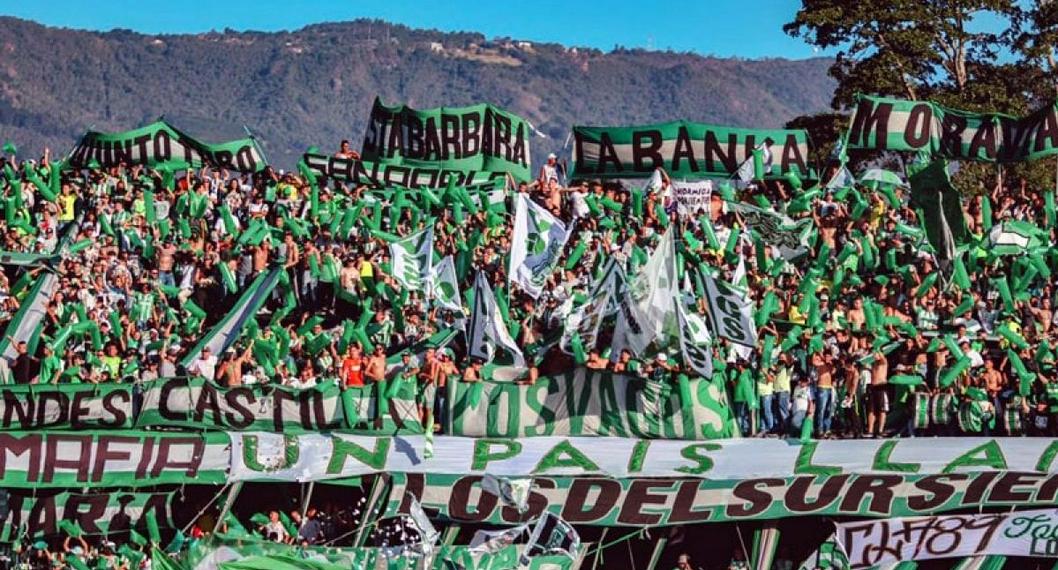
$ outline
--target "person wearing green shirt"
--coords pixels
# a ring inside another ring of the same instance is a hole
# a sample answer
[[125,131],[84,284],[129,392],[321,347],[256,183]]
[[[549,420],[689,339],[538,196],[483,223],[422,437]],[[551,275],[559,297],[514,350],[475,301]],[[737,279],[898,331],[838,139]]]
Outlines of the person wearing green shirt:
[[966,399],[960,408],[958,418],[959,424],[964,434],[982,435],[989,438],[995,426],[995,409],[983,390],[979,388],[968,388],[966,392]]
[[751,411],[756,403],[752,369],[748,366],[738,366],[730,369],[732,375],[734,410],[737,421],[742,434],[747,436],[753,433],[753,427],[751,421]]
[[41,362],[40,375],[38,383],[43,384],[58,382],[59,377],[62,367],[62,363],[60,359],[49,345],[45,344],[43,349],[44,357]]
[[110,374],[112,378],[118,378],[119,376],[121,362],[121,358],[118,354],[118,348],[115,344],[111,343],[106,346],[106,352],[101,358],[102,364]]

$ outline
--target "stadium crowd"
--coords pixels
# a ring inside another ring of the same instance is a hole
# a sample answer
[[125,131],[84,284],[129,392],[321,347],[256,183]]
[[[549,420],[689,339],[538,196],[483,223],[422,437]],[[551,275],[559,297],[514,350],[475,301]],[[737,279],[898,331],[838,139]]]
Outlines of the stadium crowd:
[[[176,375],[199,375],[225,386],[268,384],[304,388],[335,380],[342,386],[363,386],[398,377],[417,387],[489,380],[491,367],[467,358],[462,334],[444,349],[396,354],[466,322],[467,312],[447,310],[417,291],[405,291],[392,275],[388,236],[405,236],[433,224],[435,257],[454,255],[460,292],[468,292],[479,269],[490,279],[508,328],[529,363],[521,383],[582,364],[664,382],[687,370],[676,351],[638,360],[630,353],[609,354],[613,326],[603,326],[597,346],[581,364],[554,343],[573,307],[582,302],[601,262],[611,256],[628,265],[629,276],[644,263],[670,223],[678,228],[678,248],[684,267],[746,286],[757,307],[758,348],[747,352],[714,337],[712,351],[742,433],[746,435],[800,435],[809,417],[816,437],[857,437],[1004,433],[1053,436],[1058,434],[1058,384],[1055,380],[1054,229],[1041,194],[1018,182],[991,189],[963,204],[972,243],[959,248],[967,280],[943,278],[905,185],[824,185],[837,172],[832,168],[817,189],[799,189],[780,179],[744,183],[717,180],[708,210],[680,214],[668,185],[646,191],[612,182],[566,180],[563,167],[552,156],[534,181],[511,186],[575,227],[557,268],[537,300],[508,284],[507,262],[512,236],[511,195],[504,214],[488,208],[434,207],[375,208],[372,230],[359,209],[391,195],[321,177],[317,204],[306,175],[268,167],[253,175],[206,168],[176,173],[137,166],[62,170],[59,194],[49,201],[40,190],[60,171],[47,151],[37,161],[9,155],[3,159],[3,254],[26,254],[0,271],[0,327],[15,322],[37,276],[52,270],[61,278],[48,303],[39,342],[19,342],[4,374],[14,383],[132,383]],[[220,355],[205,350],[186,363],[185,356],[260,275],[280,266],[283,280],[237,344]],[[787,262],[748,228],[730,203],[747,203],[810,222],[805,256]],[[1014,220],[1038,227],[1037,243],[1016,255],[990,250],[987,230]],[[354,322],[366,323],[362,335],[349,334]],[[696,300],[703,315],[708,306],[698,290]]]

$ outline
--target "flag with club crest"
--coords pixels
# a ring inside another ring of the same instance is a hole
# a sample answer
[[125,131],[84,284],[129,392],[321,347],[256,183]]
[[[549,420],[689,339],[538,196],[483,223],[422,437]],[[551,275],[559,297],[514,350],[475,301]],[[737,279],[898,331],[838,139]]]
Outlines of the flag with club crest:
[[432,227],[390,244],[393,276],[405,289],[416,291],[425,289],[427,282],[432,274],[433,244],[433,231]]
[[524,193],[517,194],[513,236],[508,274],[510,281],[516,283],[534,299],[538,298],[542,291],[548,278],[555,269],[570,234],[565,223],[531,200]]
[[581,542],[579,535],[570,524],[558,516],[546,510],[535,524],[531,536],[520,557],[521,564],[526,566],[530,565],[532,558],[541,555],[560,554],[576,560],[580,550]]
[[599,329],[613,303],[613,299],[618,287],[618,268],[616,258],[611,257],[607,262],[602,274],[592,286],[589,298],[577,308],[572,311],[564,321],[564,329],[559,345],[562,350],[568,353],[572,353],[571,344],[574,335],[579,335],[585,351],[595,350],[597,342]]
[[430,297],[442,308],[459,312],[462,308],[460,298],[457,277],[453,257],[449,255],[442,259],[439,264],[433,267],[429,284]]

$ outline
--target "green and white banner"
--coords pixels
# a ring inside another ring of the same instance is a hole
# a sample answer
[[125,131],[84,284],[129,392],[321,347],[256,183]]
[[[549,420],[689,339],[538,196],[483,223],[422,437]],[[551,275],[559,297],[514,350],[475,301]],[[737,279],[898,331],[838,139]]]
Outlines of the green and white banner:
[[1047,240],[1047,232],[1028,222],[1016,220],[1005,220],[994,225],[988,233],[987,243],[989,252],[995,255],[1026,255],[1032,250],[1042,246]]
[[725,202],[725,207],[727,211],[736,213],[749,230],[760,237],[764,243],[777,249],[782,257],[788,261],[793,261],[803,256],[809,252],[808,235],[811,230],[812,219],[803,219],[796,222],[787,216],[778,213],[773,210],[765,209],[745,203]]
[[565,223],[534,202],[525,193],[518,193],[516,197],[516,208],[508,274],[510,280],[536,300],[542,292],[547,280],[557,265],[570,234]]
[[390,250],[393,276],[406,290],[417,291],[424,289],[432,273],[433,251],[433,228],[431,227],[395,242],[390,243]]
[[850,568],[861,569],[890,564],[905,560],[922,560],[987,556],[1006,556],[1058,558],[1058,510],[1052,508],[1043,510],[913,517],[837,524],[835,536],[848,558]]
[[992,162],[1014,162],[1040,159],[1058,153],[1058,107],[1053,103],[1024,117],[1017,117],[995,113],[975,113],[952,109],[927,101],[915,101],[859,95],[848,137],[848,149],[888,150],[916,152],[926,151],[936,156],[950,159]]
[[226,481],[230,461],[229,438],[224,433],[211,434],[170,433],[129,431],[106,432],[0,432],[0,487],[31,488],[125,487],[191,483],[204,484],[221,484]]
[[386,433],[423,433],[418,408],[432,405],[434,391],[432,387],[421,389],[414,379],[393,378],[369,386],[341,389],[335,379],[323,379],[314,388],[296,389],[282,386],[260,385],[226,388],[201,378],[175,377],[140,384],[141,400],[134,414],[134,386],[117,384],[6,385],[0,388],[0,431],[25,431],[49,429],[78,430],[140,428],[184,428],[203,431],[269,431],[295,433],[337,430],[346,431],[380,431]]
[[683,362],[692,370],[700,376],[699,382],[707,378],[712,378],[714,370],[713,355],[711,348],[711,338],[704,320],[698,315],[685,308],[682,302],[677,304],[677,318],[679,334],[679,347]]
[[134,165],[141,164],[149,167],[176,170],[206,166],[250,173],[262,170],[267,164],[259,147],[252,137],[216,144],[202,142],[180,131],[163,121],[158,121],[137,129],[115,133],[87,132],[69,154],[70,164],[75,167],[86,167],[94,162],[105,168],[121,164]]
[[130,387],[116,384],[39,384],[35,385],[5,385],[0,388],[0,431],[20,431],[42,429],[69,429],[80,430],[97,428],[114,429],[131,427],[133,420],[133,395]]
[[689,380],[687,394],[693,399],[687,402],[676,385],[608,372],[591,370],[581,367],[567,374],[539,378],[531,385],[486,382],[470,383],[455,381],[448,384],[448,404],[452,435],[477,437],[603,436],[679,439],[712,439],[732,436],[728,430],[729,413],[722,385],[706,379]]
[[647,261],[629,280],[614,335],[616,348],[628,346],[636,356],[644,356],[651,345],[664,345],[666,339],[677,336],[676,304],[681,298],[678,277],[674,226],[670,226],[661,237],[660,242]]
[[439,168],[467,172],[497,172],[510,173],[516,180],[526,181],[532,178],[529,142],[533,129],[528,122],[518,116],[488,104],[454,108],[444,107],[417,111],[405,105],[386,106],[376,97],[372,108],[361,152],[363,160],[403,166]]
[[280,386],[260,385],[225,388],[201,378],[168,378],[145,384],[143,388],[141,409],[136,421],[136,427],[178,427],[220,431],[263,430],[281,432],[327,431],[347,428],[340,387],[333,381],[323,381],[317,387],[306,389],[292,389]]
[[[361,387],[346,387],[341,393],[343,414],[349,431],[355,432],[399,434],[419,434],[425,432],[418,410],[432,408],[434,399],[435,389],[432,385],[420,388],[417,379],[403,379],[398,376],[369,386]],[[420,362],[423,354],[419,354]]]
[[0,355],[12,363],[18,355],[16,348],[19,342],[25,342],[30,346],[34,345],[34,340],[39,338],[42,323],[47,311],[47,307],[59,285],[60,281],[57,273],[45,272],[36,279],[28,294],[22,301],[17,312],[8,324],[3,337],[0,341]]
[[672,178],[726,177],[735,173],[740,165],[752,157],[752,150],[760,144],[774,157],[771,175],[795,174],[800,177],[809,177],[807,132],[803,130],[768,130],[725,127],[685,121],[674,121],[661,124],[620,127],[597,127],[577,126],[573,127],[574,147],[574,177],[595,178],[634,178],[651,176],[656,168],[664,168]]
[[356,184],[379,188],[397,187],[442,189],[448,187],[450,183],[456,186],[472,188],[493,188],[498,180],[506,180],[507,172],[465,171],[426,165],[416,166],[341,158],[317,153],[304,153],[303,159],[309,169],[318,175]]
[[601,476],[558,477],[534,476],[528,499],[528,510],[521,513],[482,488],[482,475],[409,474],[396,476],[386,507],[388,515],[405,511],[412,497],[444,519],[462,522],[502,525],[522,524],[548,511],[573,524],[600,526],[646,526],[784,519],[801,516],[888,518],[992,507],[1045,507],[1053,504],[1058,476],[1034,473],[984,472],[977,473],[921,474],[824,474],[727,480],[691,478],[613,478]]
[[43,494],[12,493],[8,499],[9,511],[5,520],[0,520],[8,540],[15,538],[20,529],[30,537],[51,536],[68,531],[61,527],[72,523],[86,535],[111,535],[139,527],[143,528],[140,522],[151,516],[160,528],[172,528],[172,505],[175,492],[148,493],[117,491],[99,491],[91,493],[79,493],[61,492],[54,494]]
[[745,347],[752,348],[756,347],[757,335],[755,323],[753,318],[754,306],[746,291],[741,290],[720,279],[715,279],[706,272],[703,276],[704,280],[706,297],[709,305],[709,318],[715,335]]
[[[1034,480],[1052,479],[1057,472],[1058,442],[1040,438],[945,438],[941,444],[935,439],[813,441],[802,444],[781,440],[729,439],[700,442],[672,440],[640,440],[621,437],[558,437],[498,438],[434,437],[432,456],[424,456],[425,436],[378,437],[331,433],[292,435],[265,433],[231,433],[231,480],[266,480],[305,481],[335,479],[378,473],[490,474],[503,477],[600,475],[615,478],[693,477],[713,480],[780,479],[803,475],[901,475],[964,474],[983,471],[1029,473]],[[1049,485],[1042,488],[1054,500],[1058,487]]]
[[199,356],[204,348],[209,347],[213,355],[218,356],[234,344],[244,329],[255,317],[257,312],[268,299],[279,282],[284,270],[279,266],[259,275],[252,281],[231,310],[190,350],[181,362],[181,366],[188,367]]
[[183,561],[188,568],[230,570],[325,570],[347,568],[367,569],[420,570],[509,570],[513,568],[528,570],[577,570],[581,562],[561,555],[539,555],[531,557],[525,565],[519,565],[519,559],[525,549],[524,545],[510,545],[494,552],[477,551],[466,545],[439,544],[427,555],[417,552],[413,548],[402,546],[349,548],[313,546],[301,547],[268,541],[251,536],[213,535],[207,541],[198,543]]
[[578,307],[573,310],[565,320],[562,337],[559,344],[560,348],[568,353],[576,352],[570,347],[574,337],[578,337],[584,351],[589,352],[596,350],[598,333],[603,321],[611,309],[615,308],[614,297],[618,288],[619,272],[617,259],[612,257],[606,262],[602,273],[592,286],[588,299]]

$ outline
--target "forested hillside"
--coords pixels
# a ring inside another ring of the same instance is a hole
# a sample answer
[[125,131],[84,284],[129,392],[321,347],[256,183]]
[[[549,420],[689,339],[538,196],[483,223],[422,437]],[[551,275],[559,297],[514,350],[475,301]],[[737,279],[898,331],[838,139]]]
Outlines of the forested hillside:
[[124,130],[163,116],[189,133],[210,141],[240,136],[244,125],[258,137],[270,161],[289,168],[304,149],[313,145],[327,150],[346,137],[359,149],[365,120],[376,93],[387,102],[404,102],[420,107],[491,102],[526,117],[550,137],[534,139],[535,158],[561,148],[572,124],[631,124],[681,118],[741,126],[778,127],[795,116],[827,109],[835,85],[826,73],[830,60],[757,60],[719,59],[681,53],[615,49],[609,52],[485,37],[471,33],[440,33],[367,20],[310,26],[294,32],[265,33],[228,31],[194,35],[145,35],[123,30],[100,33],[52,28],[13,18],[0,18],[0,139],[15,141],[25,153],[37,153],[45,144],[64,153],[85,129]]

